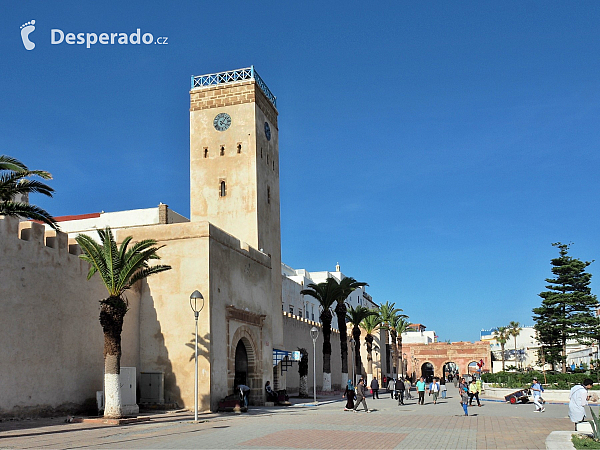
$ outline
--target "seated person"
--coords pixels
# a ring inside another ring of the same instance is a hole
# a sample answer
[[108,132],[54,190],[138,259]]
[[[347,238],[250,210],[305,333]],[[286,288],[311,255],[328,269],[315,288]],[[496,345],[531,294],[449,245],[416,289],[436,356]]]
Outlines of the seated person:
[[266,396],[267,396],[266,400],[272,402],[277,402],[278,400],[278,396],[272,389],[270,385],[270,381],[267,381],[265,386]]

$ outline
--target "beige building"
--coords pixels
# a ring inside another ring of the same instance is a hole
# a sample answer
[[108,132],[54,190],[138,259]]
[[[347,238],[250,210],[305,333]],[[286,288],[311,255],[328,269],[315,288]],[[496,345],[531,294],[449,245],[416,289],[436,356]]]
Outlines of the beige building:
[[[71,235],[46,230],[39,224],[0,217],[0,298],[2,375],[0,379],[0,415],[65,410],[103,390],[102,330],[98,322],[99,302],[107,294],[97,277],[86,282],[87,266],[78,258],[79,250],[72,238],[79,232],[91,233],[107,224],[115,227],[118,241],[131,234],[135,240],[151,238],[158,241],[162,263],[172,265],[172,269],[149,278],[127,294],[130,308],[125,318],[122,366],[136,367],[138,384],[143,374],[160,374],[165,384],[157,400],[189,407],[194,404],[194,317],[189,305],[190,294],[197,288],[206,300],[199,319],[199,388],[201,410],[217,409],[218,401],[233,392],[239,382],[251,386],[250,403],[264,403],[264,384],[269,379],[276,388],[286,388],[286,371],[280,360],[290,350],[296,350],[296,338],[304,343],[313,321],[289,317],[281,312],[282,296],[279,187],[278,114],[274,96],[252,67],[193,78],[190,94],[190,127],[191,221],[171,211],[164,205],[151,209],[68,218],[60,223]],[[294,320],[284,342],[284,320]]]

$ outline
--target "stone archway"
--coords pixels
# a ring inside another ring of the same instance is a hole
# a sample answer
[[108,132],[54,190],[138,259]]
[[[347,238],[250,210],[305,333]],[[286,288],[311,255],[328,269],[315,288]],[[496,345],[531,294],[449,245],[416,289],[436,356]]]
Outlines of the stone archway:
[[448,375],[452,375],[453,380],[456,376],[459,376],[459,370],[458,366],[455,362],[451,361],[450,361],[443,363],[442,372],[442,376],[446,379],[448,379]]
[[232,339],[232,343],[230,347],[228,361],[228,392],[233,393],[236,386],[241,383],[245,384],[251,388],[249,396],[249,400],[250,404],[257,404],[262,402],[262,373],[259,367],[259,361],[257,357],[255,338],[250,328],[245,326],[240,326],[235,332]]

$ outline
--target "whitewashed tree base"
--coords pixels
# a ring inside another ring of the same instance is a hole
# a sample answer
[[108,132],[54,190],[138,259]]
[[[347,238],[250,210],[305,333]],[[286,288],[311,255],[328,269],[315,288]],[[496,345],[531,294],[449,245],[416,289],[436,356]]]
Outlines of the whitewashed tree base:
[[104,377],[105,397],[104,417],[119,418],[123,416],[123,412],[119,374],[109,374],[105,373]]
[[302,376],[301,378],[300,376],[299,387],[299,392],[300,396],[308,396],[308,376]]
[[329,373],[323,373],[323,384],[322,391],[331,391],[331,374]]
[[341,389],[343,390],[346,388],[349,377],[349,374],[347,373],[342,373],[342,378]]

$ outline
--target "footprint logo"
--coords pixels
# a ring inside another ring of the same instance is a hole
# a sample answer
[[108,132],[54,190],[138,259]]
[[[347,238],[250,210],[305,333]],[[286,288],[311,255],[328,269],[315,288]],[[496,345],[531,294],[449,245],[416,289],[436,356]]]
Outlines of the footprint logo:
[[21,36],[24,46],[26,50],[33,50],[36,44],[29,40],[29,36],[35,29],[35,20],[31,20],[31,21],[21,25]]

